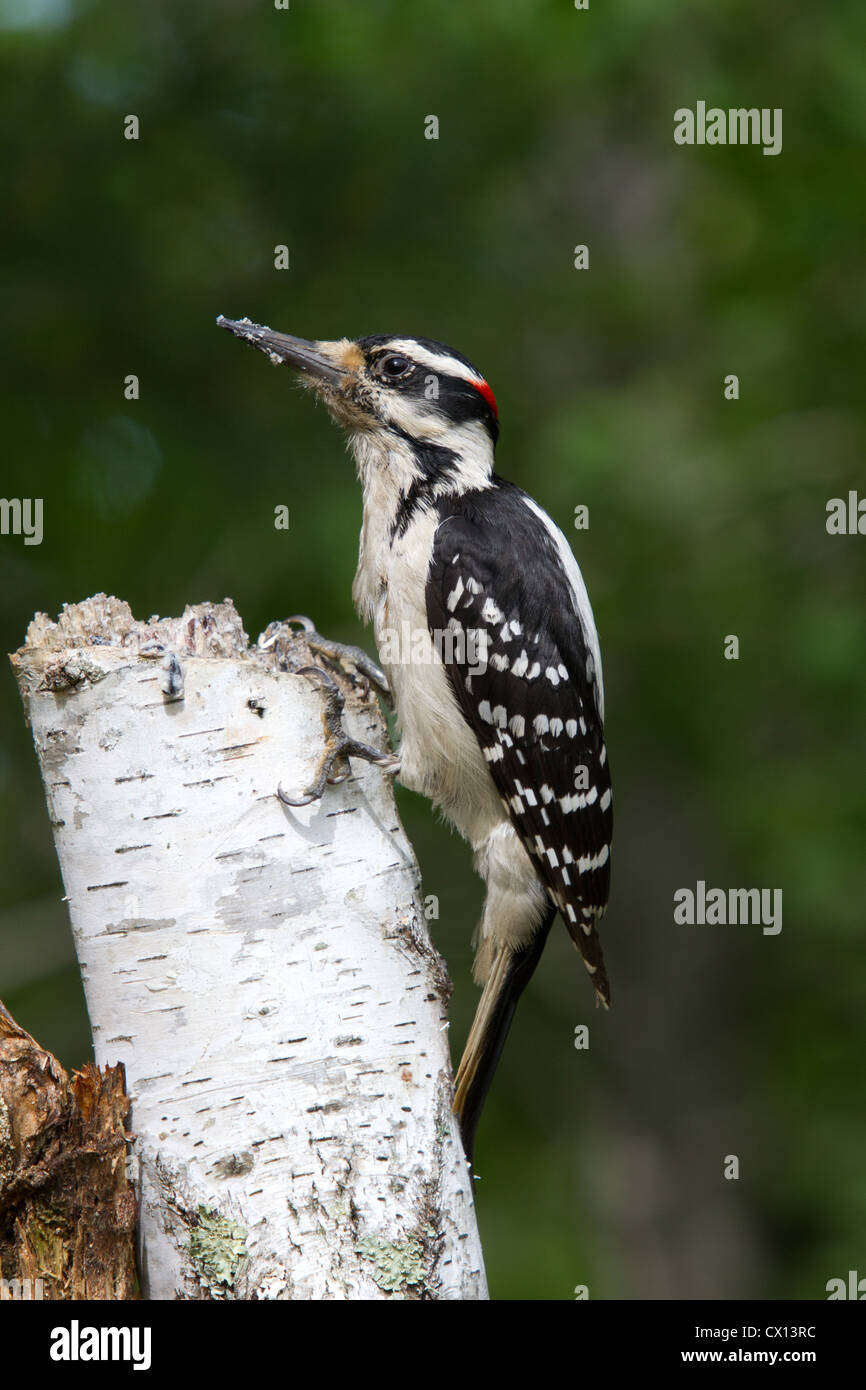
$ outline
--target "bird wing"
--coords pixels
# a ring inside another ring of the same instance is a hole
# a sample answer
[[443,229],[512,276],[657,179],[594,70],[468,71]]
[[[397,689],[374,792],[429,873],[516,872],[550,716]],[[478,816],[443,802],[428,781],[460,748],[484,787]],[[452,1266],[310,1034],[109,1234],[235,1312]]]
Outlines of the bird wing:
[[427,621],[462,713],[476,735],[507,813],[584,959],[598,994],[607,1004],[609,992],[596,926],[608,901],[612,826],[611,784],[603,731],[603,701],[597,639],[583,584],[569,551],[572,571],[563,556],[564,538],[540,509],[518,489],[497,479],[493,486],[443,508],[436,534],[426,588]]

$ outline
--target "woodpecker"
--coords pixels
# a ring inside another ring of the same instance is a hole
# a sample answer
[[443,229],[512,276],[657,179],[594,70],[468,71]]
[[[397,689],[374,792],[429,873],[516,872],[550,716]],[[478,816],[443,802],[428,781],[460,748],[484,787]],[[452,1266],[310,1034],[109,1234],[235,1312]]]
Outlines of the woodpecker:
[[[363,488],[363,516],[353,596],[360,616],[372,625],[395,706],[400,743],[396,758],[348,747],[353,756],[371,756],[439,807],[470,845],[487,891],[475,943],[474,978],[483,990],[456,1077],[454,1105],[470,1165],[478,1119],[521,994],[537,964],[558,910],[582,958],[601,1006],[608,1007],[610,994],[597,928],[608,901],[612,826],[611,781],[603,730],[604,698],[599,641],[586,587],[566,537],[532,497],[493,471],[499,416],[493,391],[468,358],[437,341],[408,335],[372,335],[353,340],[309,341],[220,316],[216,323],[295,370],[345,430]],[[394,634],[412,633],[411,651],[394,660]]]

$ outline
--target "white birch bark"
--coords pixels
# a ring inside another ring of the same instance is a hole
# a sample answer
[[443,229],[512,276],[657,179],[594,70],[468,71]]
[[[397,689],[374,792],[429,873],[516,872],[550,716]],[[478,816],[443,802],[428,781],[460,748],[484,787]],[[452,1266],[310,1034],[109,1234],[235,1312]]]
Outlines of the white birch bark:
[[[231,602],[187,608],[182,618],[136,623],[126,603],[100,595],[65,609],[56,625],[40,614],[30,626],[25,646],[12,658],[40,761],[99,1063],[125,1063],[140,1179],[142,1292],[149,1298],[487,1298],[468,1171],[451,1107],[446,971],[427,934],[416,862],[399,822],[388,777],[375,767],[354,760],[352,779],[307,808],[289,809],[275,798],[277,784],[302,791],[323,748],[321,693],[303,677],[278,669],[274,654],[251,649]],[[344,718],[352,735],[385,748],[386,730],[374,700],[350,694]],[[178,658],[184,690],[167,673],[168,660],[140,654],[157,642]],[[297,664],[315,664],[301,641]]]

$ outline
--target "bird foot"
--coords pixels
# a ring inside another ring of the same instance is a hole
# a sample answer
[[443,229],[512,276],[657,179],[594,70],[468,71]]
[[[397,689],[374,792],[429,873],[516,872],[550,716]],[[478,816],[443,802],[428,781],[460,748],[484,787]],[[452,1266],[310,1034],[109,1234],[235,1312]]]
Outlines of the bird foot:
[[310,649],[343,667],[352,667],[360,677],[376,690],[385,702],[389,709],[393,710],[393,700],[387,678],[381,667],[361,648],[327,638],[318,633],[312,620],[302,615],[296,615],[285,620],[287,626],[297,625],[301,628],[305,642]]
[[[293,807],[303,806],[321,798],[327,785],[336,785],[346,781],[351,774],[349,757],[357,757],[381,767],[383,771],[395,775],[399,772],[401,760],[398,755],[380,750],[357,740],[348,735],[342,724],[344,697],[331,674],[318,667],[304,667],[298,673],[315,682],[324,693],[324,706],[322,716],[326,739],[324,751],[318,762],[312,785],[299,797],[292,797],[279,785],[276,794],[283,804]],[[329,656],[336,648],[346,652],[357,650],[338,643],[327,643]],[[366,662],[377,671],[375,664],[365,657]],[[311,646],[310,633],[307,629],[306,639]],[[367,679],[375,679],[365,671]]]

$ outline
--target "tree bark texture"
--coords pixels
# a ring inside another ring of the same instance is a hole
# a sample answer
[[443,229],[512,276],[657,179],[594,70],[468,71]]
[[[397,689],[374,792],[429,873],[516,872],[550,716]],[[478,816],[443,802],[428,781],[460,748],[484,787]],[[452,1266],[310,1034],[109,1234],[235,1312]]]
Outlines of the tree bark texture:
[[[39,614],[13,662],[42,770],[99,1064],[123,1062],[129,1083],[140,1201],[140,1265],[143,1295],[150,1298],[485,1298],[487,1293],[468,1173],[451,1104],[451,1072],[447,1036],[448,978],[423,919],[418,868],[397,816],[391,785],[380,768],[353,761],[353,777],[305,808],[287,808],[274,795],[278,783],[298,792],[308,785],[323,748],[322,694],[299,670],[322,663],[300,635],[272,624],[268,643],[251,647],[231,601],[188,607],[181,618],[136,622],[125,602],[100,595],[64,610],[56,624]],[[352,736],[385,749],[386,725],[363,680],[334,670],[346,699],[344,723]]]
[[122,1064],[102,1070],[88,1064],[70,1078],[54,1057],[18,1026],[0,1002],[0,1299],[128,1299],[136,1297],[134,1248],[135,1200],[127,1169],[129,1102],[125,1093]]

